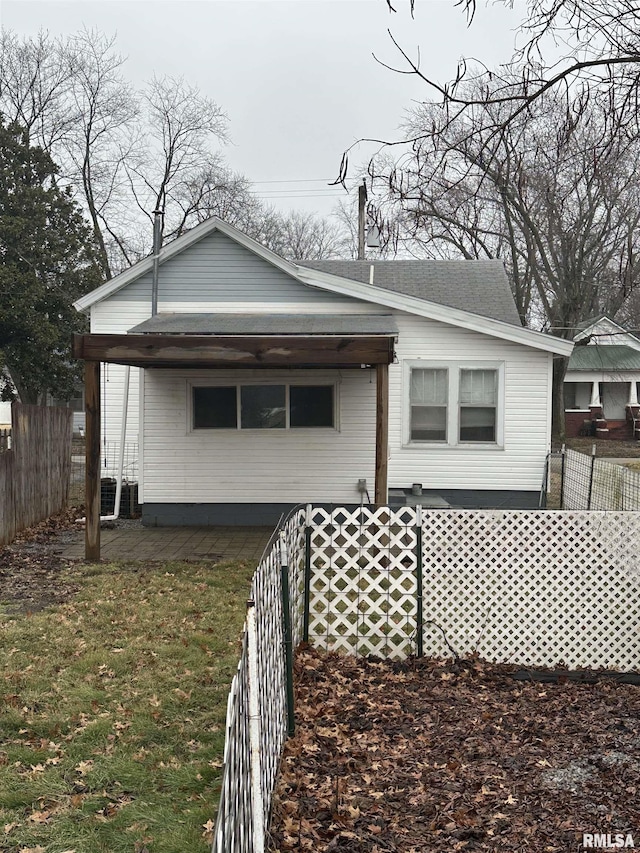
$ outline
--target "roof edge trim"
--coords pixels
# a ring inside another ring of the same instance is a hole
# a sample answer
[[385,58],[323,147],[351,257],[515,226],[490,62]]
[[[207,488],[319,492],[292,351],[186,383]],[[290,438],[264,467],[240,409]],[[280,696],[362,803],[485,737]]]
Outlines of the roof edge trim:
[[[298,277],[298,269],[296,265],[282,258],[233,226],[216,217],[201,223],[162,248],[159,257],[160,266],[210,234],[218,231],[300,282],[306,284]],[[95,304],[107,298],[152,270],[154,256],[150,255],[140,261],[76,301],[72,304],[76,310],[83,312]]]
[[376,287],[309,268],[298,266],[299,277],[306,283],[340,294],[380,304],[391,308],[486,334],[498,338],[564,356],[569,356],[573,349],[573,342],[497,320],[425,300]]

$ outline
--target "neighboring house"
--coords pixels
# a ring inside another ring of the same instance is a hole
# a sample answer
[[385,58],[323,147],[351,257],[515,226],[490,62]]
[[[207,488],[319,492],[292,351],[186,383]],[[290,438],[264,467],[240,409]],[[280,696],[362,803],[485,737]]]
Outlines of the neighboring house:
[[9,402],[0,401],[0,428],[6,429],[10,428],[12,423],[11,410],[11,403]]
[[[77,309],[91,313],[91,334],[76,337],[74,353],[87,361],[88,399],[106,402],[106,411],[91,415],[105,424],[109,440],[120,439],[125,364],[132,366],[127,441],[140,441],[139,495],[146,524],[272,523],[284,509],[301,502],[352,504],[367,501],[478,507],[537,507],[549,445],[553,354],[569,355],[573,344],[521,327],[501,261],[285,261],[229,225],[215,219],[205,222],[160,250],[156,316],[152,316],[153,259],[149,257],[76,302]],[[426,495],[412,496],[412,484],[421,484]],[[102,391],[98,390],[97,362],[102,362]]]
[[569,362],[564,384],[566,433],[568,437],[583,435],[592,435],[604,438],[629,439],[640,437],[638,393],[640,380],[640,340],[605,315],[588,322],[574,338],[575,346]]

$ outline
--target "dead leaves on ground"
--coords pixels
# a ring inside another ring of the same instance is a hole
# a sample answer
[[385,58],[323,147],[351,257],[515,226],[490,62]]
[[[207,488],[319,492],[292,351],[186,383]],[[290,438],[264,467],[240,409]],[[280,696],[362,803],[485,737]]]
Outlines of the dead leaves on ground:
[[51,605],[66,602],[79,588],[63,573],[71,561],[60,558],[68,532],[77,528],[75,520],[81,513],[75,508],[70,508],[20,533],[11,544],[0,548],[0,599],[4,605],[10,605],[9,609],[24,613],[33,613]]
[[521,683],[510,678],[508,668],[490,666],[478,660],[455,662],[416,660],[399,663],[349,658],[306,649],[297,657],[297,735],[287,743],[274,808],[273,849],[283,851],[313,851],[368,853],[431,851],[577,851],[583,832],[640,832],[640,688],[603,681],[590,685]]

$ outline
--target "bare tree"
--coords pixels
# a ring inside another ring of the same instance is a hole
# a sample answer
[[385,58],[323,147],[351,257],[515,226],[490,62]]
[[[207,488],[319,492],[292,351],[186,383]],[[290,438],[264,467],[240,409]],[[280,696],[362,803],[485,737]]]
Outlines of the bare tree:
[[154,78],[142,92],[136,92],[125,77],[125,59],[117,52],[115,39],[92,29],[64,38],[54,38],[44,32],[35,38],[22,38],[6,30],[0,34],[0,113],[24,127],[28,138],[43,148],[60,166],[55,180],[71,189],[91,223],[103,275],[106,279],[143,257],[151,250],[154,210],[163,212],[163,240],[173,239],[209,216],[219,216],[287,257],[320,257],[337,254],[340,238],[338,225],[312,215],[292,214],[287,216],[262,203],[247,178],[227,168],[219,146],[227,139],[227,118],[219,105],[182,79]]
[[211,99],[202,95],[196,87],[189,86],[184,80],[165,76],[151,80],[143,94],[145,110],[143,116],[146,144],[135,161],[131,160],[126,164],[132,193],[139,209],[151,222],[155,209],[163,212],[162,238],[173,238],[187,227],[189,215],[196,212],[190,208],[184,209],[184,199],[193,188],[194,181],[212,168],[210,141],[223,142],[227,137],[227,119],[221,108]]
[[[395,224],[395,243],[425,256],[442,257],[503,257],[511,278],[517,305],[523,322],[543,328],[560,337],[571,339],[579,323],[600,312],[616,314],[640,281],[640,266],[635,262],[640,245],[640,194],[635,173],[640,149],[636,137],[613,129],[602,106],[550,93],[525,115],[504,125],[499,136],[493,132],[510,106],[490,103],[462,113],[454,123],[444,107],[430,104],[417,109],[407,127],[410,148],[392,160],[387,151],[381,160],[369,164],[373,182],[385,195],[379,214]],[[559,358],[555,363],[554,426],[559,433],[563,424],[562,385],[567,364]]]
[[[432,95],[446,105],[454,118],[464,111],[489,102],[508,106],[497,129],[514,120],[548,92],[561,90],[601,97],[625,126],[637,127],[637,107],[640,91],[640,8],[634,0],[527,0],[525,18],[520,30],[522,45],[515,51],[511,64],[503,71],[492,71],[492,86],[484,88],[480,85],[470,87],[466,84],[486,82],[485,67],[479,76],[462,58],[453,80],[441,82],[422,69],[419,55],[412,56],[389,34],[401,57],[402,65],[394,70],[417,75],[424,81]],[[464,9],[470,24],[476,12],[476,0],[460,0],[454,4]],[[409,0],[411,15],[415,12],[416,0]],[[557,60],[558,45],[564,48],[564,55]],[[513,6],[513,0],[499,0],[505,5]],[[397,11],[392,3],[387,0],[390,11]],[[549,53],[555,58],[546,60]]]
[[93,228],[105,277],[110,279],[112,272],[108,248],[109,241],[115,244],[127,263],[131,262],[124,226],[127,219],[128,204],[125,165],[139,143],[140,130],[136,126],[138,108],[136,96],[122,75],[123,58],[114,51],[114,38],[108,38],[95,31],[84,31],[68,39],[66,47],[66,60],[71,73],[71,88],[69,94],[71,109],[77,119],[62,140],[67,162],[67,177],[73,184],[82,188],[86,209]]
[[67,60],[64,41],[52,38],[48,33],[41,32],[35,38],[22,40],[12,31],[0,30],[0,111],[7,123],[16,123],[26,130],[30,144],[39,146],[50,154],[65,137],[78,117],[69,107],[69,94],[72,84],[73,72]]
[[348,243],[348,238],[339,222],[332,221],[312,213],[293,212],[279,217],[280,232],[275,240],[271,240],[271,248],[282,256],[294,260],[316,260],[326,258],[337,258],[345,256]]

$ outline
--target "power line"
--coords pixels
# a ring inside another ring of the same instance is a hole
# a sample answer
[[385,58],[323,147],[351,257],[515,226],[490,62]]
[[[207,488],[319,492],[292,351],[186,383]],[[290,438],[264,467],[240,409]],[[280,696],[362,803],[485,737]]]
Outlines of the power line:
[[330,184],[334,179],[328,178],[322,179],[293,179],[271,180],[255,181],[251,181],[252,184],[293,183],[315,183],[317,182]]

